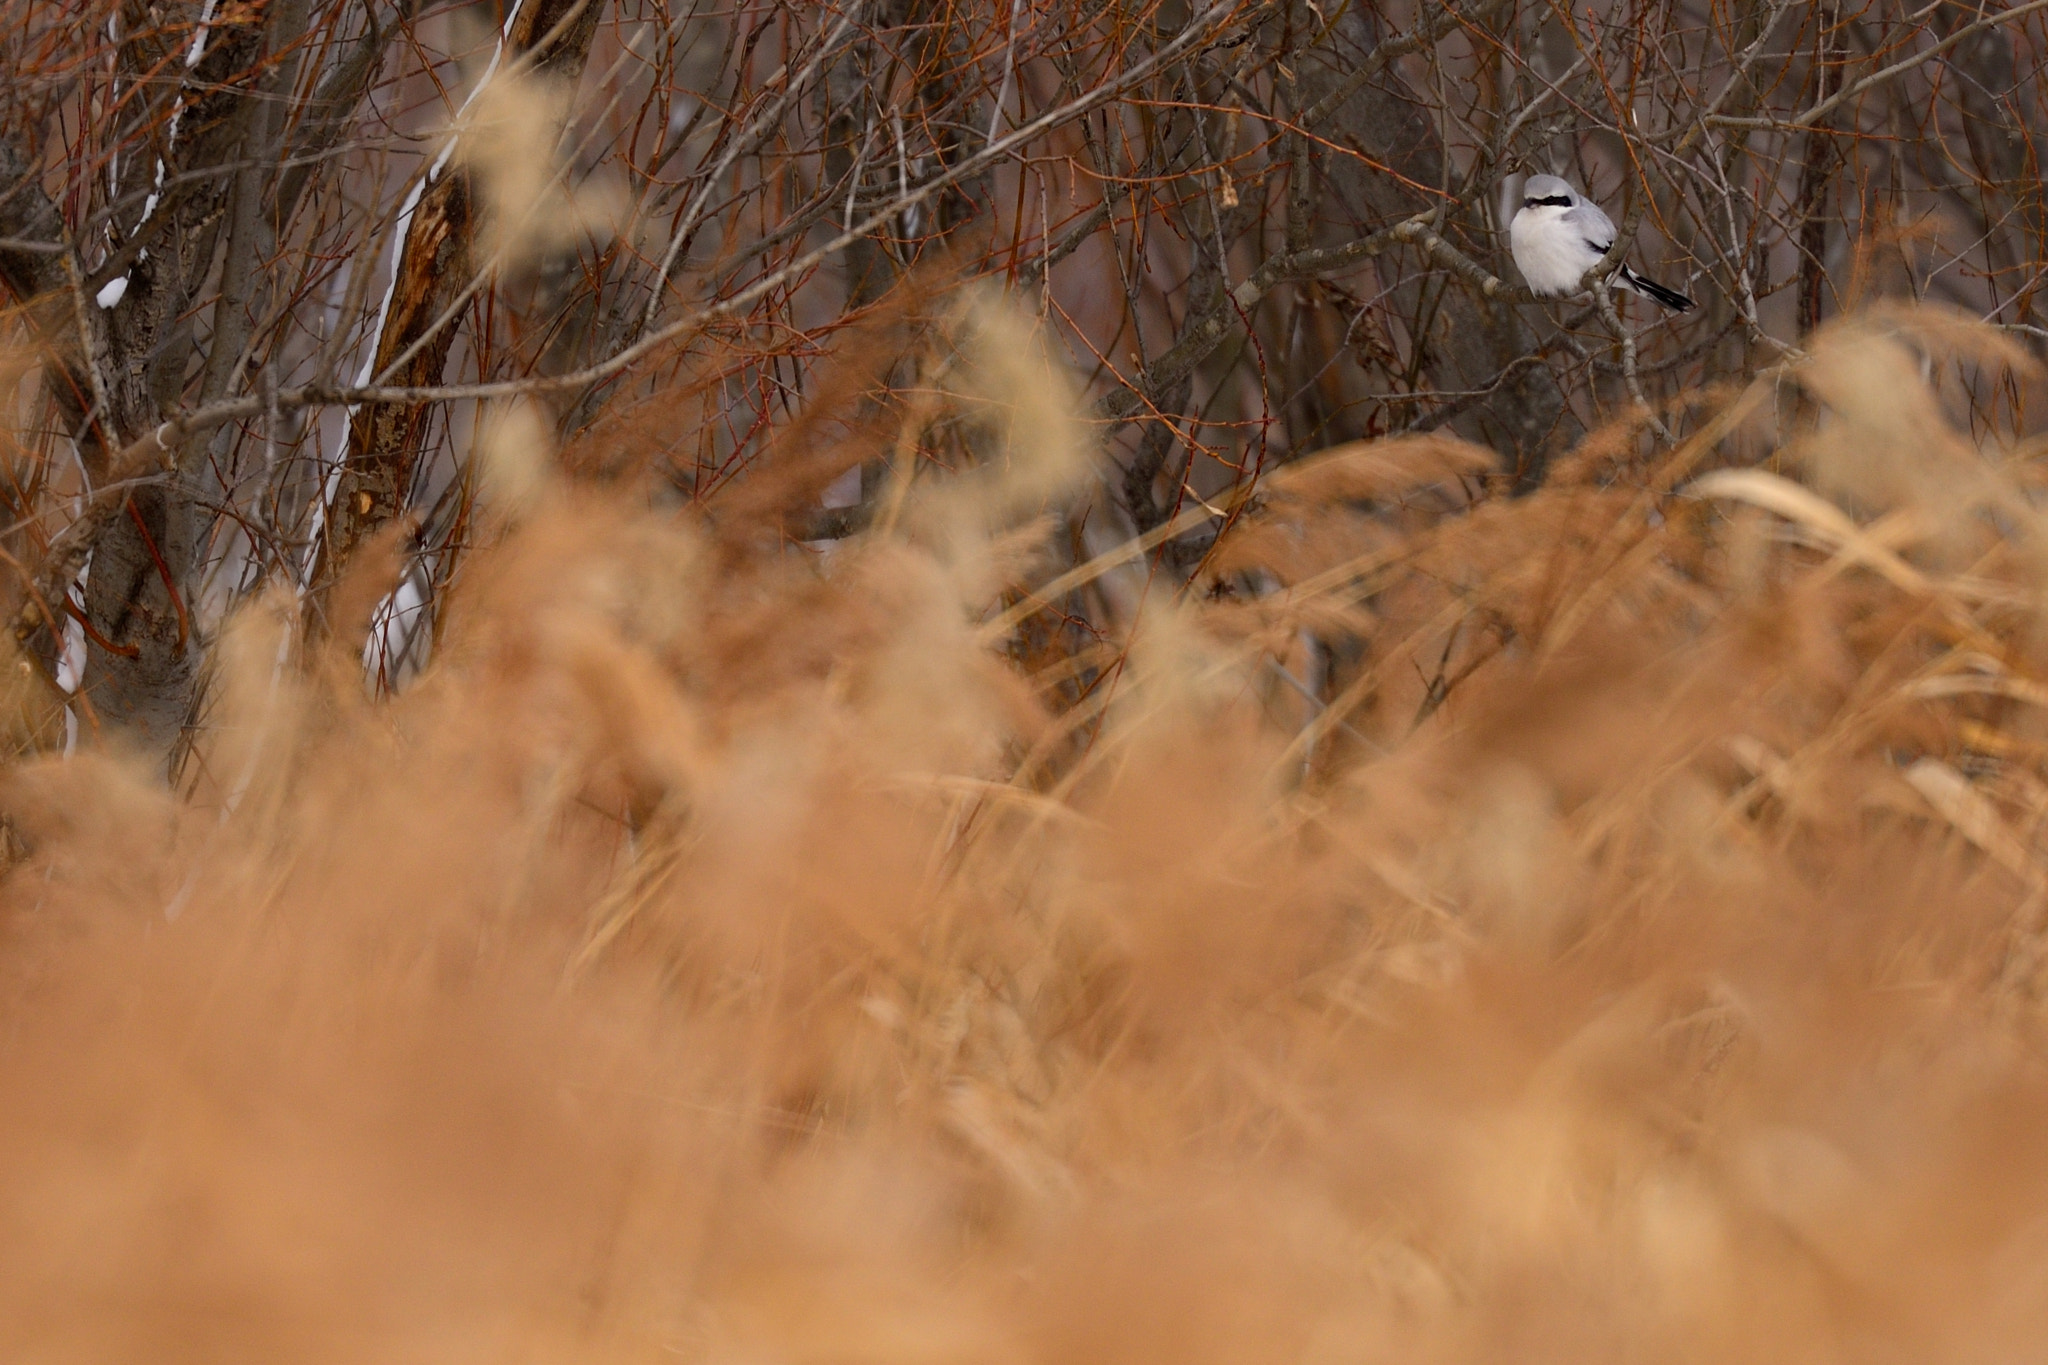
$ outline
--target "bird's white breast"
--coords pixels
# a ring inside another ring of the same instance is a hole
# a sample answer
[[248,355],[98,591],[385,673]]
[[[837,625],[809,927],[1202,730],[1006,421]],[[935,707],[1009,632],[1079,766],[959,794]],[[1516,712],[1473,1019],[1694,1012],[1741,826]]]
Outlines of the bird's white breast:
[[1539,294],[1567,294],[1576,290],[1584,273],[1600,256],[1584,244],[1580,234],[1562,220],[1568,211],[1552,205],[1519,210],[1510,223],[1511,250],[1517,266],[1532,289]]

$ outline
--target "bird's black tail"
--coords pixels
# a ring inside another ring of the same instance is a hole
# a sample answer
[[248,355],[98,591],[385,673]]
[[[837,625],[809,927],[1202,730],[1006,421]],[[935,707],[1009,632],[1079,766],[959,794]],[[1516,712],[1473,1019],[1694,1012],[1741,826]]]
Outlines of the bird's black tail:
[[1692,299],[1676,291],[1640,276],[1624,265],[1618,273],[1617,279],[1635,292],[1651,299],[1674,311],[1683,312],[1693,309],[1696,305]]

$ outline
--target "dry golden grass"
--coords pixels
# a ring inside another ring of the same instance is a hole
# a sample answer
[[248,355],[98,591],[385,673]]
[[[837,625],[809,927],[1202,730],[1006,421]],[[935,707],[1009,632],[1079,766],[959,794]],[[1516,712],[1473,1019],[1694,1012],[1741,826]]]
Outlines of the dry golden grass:
[[[988,638],[1005,590],[1044,582],[1037,512],[1089,474],[1073,401],[1002,314],[964,313],[940,403],[980,431],[983,467],[901,483],[878,531],[821,561],[775,548],[769,484],[704,522],[558,483],[518,451],[493,455],[499,539],[474,563],[435,668],[395,701],[367,704],[348,661],[279,669],[291,604],[274,599],[233,625],[197,791],[177,800],[104,754],[14,767],[0,794],[26,855],[0,881],[0,1354],[8,1360],[975,1362],[2005,1360],[2034,1355],[2048,1322],[2048,1069],[2042,1065],[2043,547],[2029,452],[1984,449],[1950,428],[1913,348],[2018,366],[1979,333],[1921,314],[1842,323],[1803,369],[1715,399],[1707,435],[1616,481],[1611,433],[1533,497],[1473,496],[1474,452],[1445,440],[1350,448],[1287,470],[1221,541],[1205,573],[1262,572],[1261,597],[1151,596],[1115,678],[1054,714]],[[1332,704],[1310,709],[1273,672],[1307,628],[1339,646]],[[1781,437],[1772,401],[1796,381],[1821,415]],[[1684,485],[1742,441],[1769,454]]]

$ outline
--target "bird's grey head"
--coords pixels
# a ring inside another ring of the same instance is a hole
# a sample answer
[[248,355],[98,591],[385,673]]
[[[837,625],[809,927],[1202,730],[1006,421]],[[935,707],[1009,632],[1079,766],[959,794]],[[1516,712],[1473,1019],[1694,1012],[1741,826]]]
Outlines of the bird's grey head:
[[1559,177],[1551,175],[1538,175],[1530,177],[1525,183],[1522,192],[1524,210],[1551,207],[1563,209],[1572,207],[1579,202],[1577,193],[1568,182]]

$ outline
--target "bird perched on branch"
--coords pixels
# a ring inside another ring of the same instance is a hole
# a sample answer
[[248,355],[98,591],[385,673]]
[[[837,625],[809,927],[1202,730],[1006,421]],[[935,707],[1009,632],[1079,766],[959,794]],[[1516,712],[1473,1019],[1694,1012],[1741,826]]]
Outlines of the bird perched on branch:
[[[1606,214],[1559,177],[1537,174],[1524,185],[1522,206],[1510,223],[1511,250],[1516,263],[1534,293],[1544,296],[1576,294],[1586,273],[1604,257],[1615,241],[1616,228]],[[1608,280],[1610,287],[1629,290],[1681,313],[1694,308],[1695,302],[1683,294],[1647,279],[1622,263]]]

